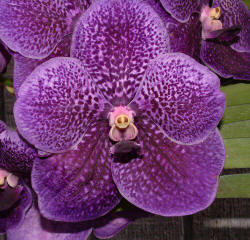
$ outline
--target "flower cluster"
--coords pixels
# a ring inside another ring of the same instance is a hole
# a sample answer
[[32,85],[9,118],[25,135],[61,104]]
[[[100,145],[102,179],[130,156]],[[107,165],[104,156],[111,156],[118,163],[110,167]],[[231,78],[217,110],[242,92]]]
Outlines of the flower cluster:
[[[0,38],[14,58],[14,84],[16,99],[14,113],[17,131],[10,131],[4,123],[0,121],[0,233],[7,232],[8,240],[37,239],[42,235],[47,239],[64,240],[87,239],[92,230],[98,238],[112,237],[131,222],[150,213],[165,216],[181,216],[195,213],[209,207],[216,195],[219,175],[223,168],[225,157],[225,148],[217,126],[222,117],[226,102],[225,96],[220,90],[220,79],[215,73],[223,77],[231,77],[249,80],[249,40],[247,33],[249,26],[249,12],[241,1],[216,0],[211,7],[207,0],[160,0],[85,0],[43,1],[8,0],[0,2]],[[120,210],[119,205],[123,198],[134,206]]]

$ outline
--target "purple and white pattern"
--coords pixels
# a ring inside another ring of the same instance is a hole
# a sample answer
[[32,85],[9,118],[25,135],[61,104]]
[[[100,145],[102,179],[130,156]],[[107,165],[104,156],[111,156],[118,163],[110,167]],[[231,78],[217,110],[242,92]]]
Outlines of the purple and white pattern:
[[145,71],[150,60],[154,58],[159,54],[168,52],[169,42],[168,36],[164,24],[152,8],[145,2],[138,0],[129,1],[121,0],[101,0],[94,3],[83,15],[79,21],[74,34],[71,52],[72,56],[81,60],[84,66],[98,86],[105,98],[114,105],[125,104],[132,100],[142,80]]
[[209,0],[160,0],[161,3],[165,10],[171,14],[173,18],[174,18],[178,21],[183,23],[188,21],[188,20],[192,13],[196,12],[200,12],[199,11],[202,4],[208,4]]
[[[217,76],[187,55],[180,53],[168,54],[168,37],[165,37],[165,26],[154,10],[144,1],[135,0],[127,1],[123,0],[115,1],[100,0],[95,2],[82,16],[75,29],[71,51],[72,55],[77,58],[53,58],[37,67],[28,77],[19,90],[19,96],[14,108],[15,119],[19,131],[25,139],[44,152],[57,153],[45,159],[36,159],[32,171],[32,185],[38,196],[38,205],[43,216],[56,221],[81,221],[95,219],[107,213],[119,203],[121,195],[144,210],[166,216],[191,214],[206,208],[213,200],[216,194],[217,180],[225,159],[224,146],[219,134],[215,129],[221,118],[225,107],[225,96],[220,90],[220,83]],[[110,132],[113,128],[120,133],[121,138],[115,143]],[[124,132],[132,126],[134,130],[133,138],[128,137]]]
[[91,5],[91,0],[62,0],[56,1],[36,0],[32,1],[20,0],[6,0],[4,1],[0,1],[0,37],[7,46],[14,51],[17,52],[26,57],[33,58],[38,58],[38,59],[47,57],[61,40],[68,34],[73,33],[73,27],[81,13]]
[[143,84],[134,101],[130,104],[132,108],[136,108],[142,113],[146,113],[156,124],[160,126],[166,135],[172,140],[179,143],[192,144],[202,141],[217,125],[222,117],[225,106],[225,95],[219,89],[220,83],[219,78],[205,67],[200,64],[188,56],[181,53],[174,53],[160,56],[150,63],[145,75]]
[[34,160],[37,156],[37,151],[28,143],[21,137],[19,135],[16,131],[9,130],[5,124],[1,121],[0,122],[0,127],[3,131],[0,130],[0,168],[2,168],[8,171],[17,173],[18,174],[26,174],[31,172],[32,165]]
[[30,74],[36,67],[52,58],[57,57],[63,56],[64,57],[69,57],[70,53],[70,48],[72,35],[68,35],[60,42],[49,56],[49,57],[42,59],[35,59],[27,58],[17,53],[13,53],[14,61],[14,78],[13,80],[15,92],[16,97],[18,97],[18,93],[19,89],[22,84]]

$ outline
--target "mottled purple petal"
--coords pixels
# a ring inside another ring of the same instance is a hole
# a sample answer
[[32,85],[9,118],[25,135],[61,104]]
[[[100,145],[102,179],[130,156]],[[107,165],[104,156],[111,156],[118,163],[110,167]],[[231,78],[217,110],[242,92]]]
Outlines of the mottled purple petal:
[[22,139],[16,131],[6,130],[0,134],[0,168],[2,168],[10,172],[13,172],[23,174],[30,173],[33,163],[34,159],[37,157],[37,153],[34,147],[33,147],[23,139]]
[[236,25],[241,25],[242,29],[239,35],[240,38],[238,42],[233,44],[231,47],[235,50],[241,52],[250,52],[250,36],[249,38],[250,32],[250,12],[247,7],[242,0],[214,0],[213,3],[213,7],[220,7],[221,9],[221,15],[220,19],[222,23],[224,28],[232,27]]
[[58,152],[67,150],[79,142],[85,131],[87,126],[92,122],[100,119],[106,105],[93,81],[84,69],[79,60],[71,58],[58,57],[50,60],[40,65],[33,71],[22,85],[19,91],[19,97],[14,107],[15,118],[18,129],[23,137],[39,149],[48,152]]
[[61,56],[64,57],[69,57],[70,53],[71,35],[67,36],[60,42],[49,56],[49,57],[40,60],[38,59],[27,58],[17,53],[14,53],[14,84],[15,94],[17,98],[19,89],[22,84],[35,68],[44,62],[45,62],[52,58]]
[[89,6],[91,1],[85,0],[77,1],[73,0],[59,1],[44,1],[8,0],[0,1],[0,38],[6,43],[8,47],[26,57],[37,58],[43,58],[48,56],[62,39],[66,35],[72,32],[72,25],[74,25],[77,17],[81,12]]
[[181,53],[164,54],[153,61],[152,61],[146,72],[144,81],[141,89],[131,106],[137,112],[144,112],[156,123],[160,126],[167,136],[172,140],[179,143],[191,144],[200,142],[216,127],[222,117],[225,106],[225,95],[220,90],[220,79],[206,67],[200,64],[190,57]]
[[92,5],[81,17],[74,33],[71,53],[73,57],[80,59],[102,92],[105,98],[109,100],[114,105],[128,104],[134,96],[141,82],[149,61],[161,53],[168,52],[168,35],[163,23],[153,8],[144,1],[136,0],[127,1],[123,0],[102,0],[100,1],[95,1]]
[[201,4],[205,4],[209,2],[208,0],[160,0],[160,1],[162,5],[168,13],[170,13],[174,19],[175,18],[178,21],[184,23],[182,22],[187,22],[192,13],[197,12],[199,12],[201,5]]
[[170,44],[171,48],[171,52],[181,52],[193,57],[197,60],[199,60],[200,49],[201,29],[201,25],[199,19],[199,13],[195,13],[190,16],[189,20],[185,23],[180,23],[176,20],[172,21],[167,24],[167,29],[169,33]]
[[0,120],[0,135],[3,131],[7,130],[7,126],[4,122]]
[[16,202],[16,204],[14,204],[14,206],[7,210],[0,213],[0,234],[6,232],[6,230],[12,229],[18,226],[23,220],[26,212],[30,207],[32,203],[32,196],[30,191],[27,186],[22,183],[21,182],[21,187],[22,185],[23,189],[20,196],[20,201]]
[[250,80],[250,53],[246,52],[239,52],[234,50],[229,46],[218,43],[211,41],[202,41],[201,54],[201,58],[203,62],[215,72],[221,76],[227,78],[233,77],[239,79]]
[[94,227],[93,231],[96,237],[101,239],[105,239],[110,238],[114,236],[129,225],[131,223],[140,218],[149,216],[149,214],[137,208],[131,208],[133,209],[129,209],[116,212],[110,213],[101,218],[97,220],[95,225],[94,223]]
[[74,223],[54,222],[46,219],[42,217],[36,207],[32,206],[32,208],[28,211],[22,224],[18,227],[7,231],[7,236],[8,240],[39,240],[37,239],[46,240],[86,240],[91,232],[91,227],[88,227],[87,224],[79,223]]
[[108,122],[103,121],[99,121],[90,126],[79,145],[75,149],[62,154],[57,154],[45,159],[35,161],[33,166],[32,177],[33,188],[38,193],[39,206],[41,213],[46,217],[53,220],[66,221],[81,221],[96,218],[105,214],[118,204],[121,198],[113,181],[111,171],[110,141],[108,137],[109,127]]
[[218,181],[218,176],[223,167],[225,156],[225,151],[222,139],[218,130],[214,130],[207,139],[200,143],[195,145],[179,145],[166,138],[162,132],[152,121],[148,121],[145,117],[141,117],[136,124],[139,129],[138,141],[142,146],[141,154],[137,157],[126,162],[121,162],[117,161],[112,163],[112,172],[114,180],[121,194],[134,205],[152,213],[167,216],[180,216],[195,213],[204,209],[210,205],[216,196]]

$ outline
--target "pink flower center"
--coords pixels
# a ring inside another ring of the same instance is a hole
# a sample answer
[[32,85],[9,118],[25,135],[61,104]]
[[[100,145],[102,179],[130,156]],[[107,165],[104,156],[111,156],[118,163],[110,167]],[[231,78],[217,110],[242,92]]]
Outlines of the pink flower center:
[[210,33],[217,30],[221,30],[223,27],[222,28],[222,23],[219,19],[221,15],[221,7],[211,8],[208,6],[204,6],[201,11],[200,20],[202,24],[202,38],[203,40],[208,39],[213,37],[214,36]]
[[113,141],[117,142],[135,139],[138,133],[138,131],[135,125],[134,124],[134,116],[135,114],[132,110],[127,107],[123,106],[118,106],[120,107],[116,107],[109,113],[108,117],[109,119],[109,123],[111,127],[109,134],[109,136]]

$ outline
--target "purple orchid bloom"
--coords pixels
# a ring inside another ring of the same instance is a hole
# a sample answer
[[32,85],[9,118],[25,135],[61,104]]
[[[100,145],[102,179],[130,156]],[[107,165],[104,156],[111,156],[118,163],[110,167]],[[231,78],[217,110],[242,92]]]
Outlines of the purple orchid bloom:
[[[250,80],[249,68],[250,66],[250,56],[249,50],[250,44],[248,34],[250,21],[249,20],[250,12],[241,0],[214,0],[211,9],[208,5],[208,1],[192,0],[193,1],[185,0],[181,1],[177,0],[160,0],[165,9],[175,20],[169,20],[169,14],[161,14],[167,26],[170,36],[170,40],[172,51],[180,51],[190,55],[197,59],[197,50],[200,51],[200,57],[203,62],[215,72],[221,76],[226,78],[233,77],[237,79],[241,79]],[[200,22],[198,21],[197,9],[200,13]],[[202,39],[201,47],[199,39]]]
[[19,53],[25,57],[39,59],[47,57],[62,40],[67,35],[72,33],[75,23],[80,16],[90,5],[92,1],[90,0],[70,0],[48,1],[34,0],[36,1],[16,0],[7,0],[3,1],[0,1],[0,37],[5,44],[12,50]]
[[34,148],[21,138],[19,136],[16,132],[7,129],[7,126],[0,120],[0,234],[5,232],[6,230],[14,228],[20,224],[23,219],[26,212],[31,205],[32,201],[32,196],[30,191],[26,184],[21,180],[20,176],[25,177],[30,173],[34,158],[36,157],[36,152]]
[[71,54],[74,58],[54,58],[38,66],[28,77],[19,90],[19,96],[14,108],[15,121],[22,136],[39,149],[56,154],[42,160],[35,159],[32,172],[32,185],[38,196],[38,204],[42,215],[51,220],[72,222],[95,219],[107,213],[117,205],[123,196],[133,204],[149,212],[166,216],[178,216],[195,213],[209,206],[215,198],[219,175],[223,167],[225,156],[225,151],[222,139],[216,127],[223,114],[225,106],[225,95],[219,90],[220,82],[217,76],[188,56],[180,53],[168,54],[168,37],[164,24],[150,5],[138,0],[101,0],[95,2],[81,17],[74,32]]
[[137,218],[147,216],[147,214],[140,210],[135,208],[133,209],[110,213],[96,220],[92,221],[72,223],[60,222],[55,222],[47,219],[41,216],[38,209],[33,205],[29,211],[26,215],[24,220],[21,225],[16,228],[7,231],[7,236],[8,240],[21,240],[19,239],[28,240],[40,239],[47,240],[86,240],[92,231],[97,238],[104,239],[109,238],[114,236],[131,223]]

